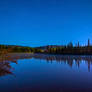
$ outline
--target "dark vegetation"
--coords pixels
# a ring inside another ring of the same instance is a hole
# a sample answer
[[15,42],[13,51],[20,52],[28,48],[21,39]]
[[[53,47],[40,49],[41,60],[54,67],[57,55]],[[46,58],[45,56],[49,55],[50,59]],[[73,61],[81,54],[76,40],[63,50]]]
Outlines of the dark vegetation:
[[37,47],[34,48],[30,47],[17,46],[9,45],[0,45],[0,51],[1,55],[3,52],[4,54],[7,53],[43,53],[47,54],[45,53],[50,54],[64,54],[79,55],[86,55],[84,54],[89,55],[91,55],[92,53],[92,46],[90,44],[90,40],[88,40],[88,45],[86,46],[80,46],[79,41],[78,44],[75,46],[74,47],[71,41],[69,44],[68,44],[64,46],[56,45],[52,45]]
[[71,42],[68,44],[64,46],[50,45],[46,47],[45,45],[45,48],[41,47],[38,48],[45,50],[44,51],[44,53],[55,54],[60,54],[67,55],[65,54],[70,55],[68,54],[75,55],[91,55],[92,53],[92,46],[90,45],[90,41],[88,38],[88,44],[85,46],[81,46],[79,43],[79,41],[76,46],[73,46],[72,42]]
[[10,45],[0,45],[0,54],[14,53],[35,53],[42,52],[42,50],[40,49],[29,47],[18,46]]
[[66,47],[56,48],[48,48],[48,50],[44,52],[46,52],[46,53],[59,54],[66,54],[79,55],[92,54],[92,46],[88,47],[89,46],[77,47],[68,47],[64,46]]

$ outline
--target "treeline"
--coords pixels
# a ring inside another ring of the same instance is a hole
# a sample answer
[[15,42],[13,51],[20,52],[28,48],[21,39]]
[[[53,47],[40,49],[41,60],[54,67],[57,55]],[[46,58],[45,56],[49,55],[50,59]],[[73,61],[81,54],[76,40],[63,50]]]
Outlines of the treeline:
[[49,48],[49,49],[45,51],[45,53],[58,54],[69,54],[80,55],[83,54],[81,55],[86,54],[92,54],[92,47],[87,48],[89,47],[75,47],[69,48],[65,47],[63,48]]
[[84,55],[87,54],[85,55],[89,54],[88,55],[92,54],[92,46],[82,46],[76,45],[78,46],[74,46],[72,45],[74,44],[70,43],[66,46],[58,47],[54,48],[52,47],[48,47],[47,50],[44,51],[44,53],[57,54],[66,54],[79,55]]
[[52,54],[65,54],[80,55],[86,55],[84,54],[88,55],[92,55],[92,46],[90,44],[90,40],[88,40],[88,45],[86,46],[80,46],[79,41],[78,44],[75,46],[74,47],[71,41],[69,44],[68,44],[64,46],[55,45],[51,45],[39,47],[34,47],[36,48],[22,46],[8,45],[0,45],[0,51],[1,55],[3,53],[45,53],[49,54],[47,53]]
[[4,45],[0,45],[0,51],[1,55],[3,53],[24,53],[22,52],[27,53],[41,53],[43,50],[35,48],[29,47],[18,46]]

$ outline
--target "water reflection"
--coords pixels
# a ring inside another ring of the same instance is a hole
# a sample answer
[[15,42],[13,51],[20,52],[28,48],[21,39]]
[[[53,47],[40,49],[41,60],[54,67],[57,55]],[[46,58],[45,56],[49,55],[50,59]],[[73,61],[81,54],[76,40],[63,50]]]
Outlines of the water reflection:
[[24,59],[31,58],[30,55],[31,54],[8,54],[4,55],[1,55],[0,58],[0,76],[10,75],[14,75],[12,71],[13,70],[15,69],[11,66],[11,63],[19,64],[18,63],[19,58],[20,59]]
[[92,56],[85,56],[71,55],[43,55],[45,54],[39,55],[35,54],[34,57],[34,58],[38,59],[42,59],[47,61],[48,62],[54,63],[52,62],[55,61],[58,63],[63,63],[68,64],[71,68],[75,62],[75,64],[76,64],[79,69],[81,63],[83,62],[87,63],[88,67],[88,71],[90,72],[90,66],[92,63]]
[[92,56],[77,56],[79,55],[74,56],[70,55],[72,56],[64,55],[52,55],[38,54],[10,54],[6,55],[0,56],[0,76],[4,76],[9,74],[13,74],[11,70],[14,68],[11,66],[11,63],[16,63],[17,64],[19,59],[32,59],[33,58],[43,60],[47,60],[45,61],[49,63],[53,63],[53,61],[54,61],[58,63],[63,63],[67,64],[71,67],[74,65],[72,64],[76,64],[78,68],[79,66],[80,68],[80,64],[83,62],[87,63],[89,73],[90,71],[90,66],[92,63]]
[[10,75],[14,75],[13,74],[12,72],[13,68],[10,64],[12,63],[16,63],[17,65],[17,60],[14,58],[9,57],[11,56],[0,56],[0,76]]

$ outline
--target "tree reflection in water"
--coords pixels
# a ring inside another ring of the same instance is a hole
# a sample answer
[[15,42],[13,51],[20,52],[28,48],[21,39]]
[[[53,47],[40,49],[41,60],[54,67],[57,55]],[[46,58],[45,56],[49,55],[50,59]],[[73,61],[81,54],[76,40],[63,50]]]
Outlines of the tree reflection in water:
[[42,59],[47,61],[48,62],[54,63],[52,62],[55,61],[58,63],[63,63],[68,64],[71,68],[75,62],[75,64],[76,64],[79,69],[81,62],[82,64],[82,61],[86,63],[87,63],[88,67],[88,71],[90,72],[90,66],[92,63],[92,56],[87,55],[89,56],[85,56],[79,55],[81,56],[77,55],[51,55],[39,54],[35,54],[32,56],[36,59]]
[[9,74],[13,74],[11,70],[13,69],[11,65],[9,64],[14,63],[18,64],[17,63],[18,59],[32,59],[33,58],[38,59],[45,60],[50,63],[54,63],[52,62],[55,61],[58,63],[63,63],[67,64],[71,67],[72,67],[74,63],[78,66],[76,67],[80,67],[81,62],[84,61],[86,64],[87,62],[88,68],[89,73],[90,71],[90,66],[92,63],[92,56],[83,56],[73,55],[75,56],[71,55],[54,55],[40,54],[29,54],[31,53],[27,54],[22,54],[24,53],[20,54],[9,54],[1,56],[0,57],[0,76],[4,76]]

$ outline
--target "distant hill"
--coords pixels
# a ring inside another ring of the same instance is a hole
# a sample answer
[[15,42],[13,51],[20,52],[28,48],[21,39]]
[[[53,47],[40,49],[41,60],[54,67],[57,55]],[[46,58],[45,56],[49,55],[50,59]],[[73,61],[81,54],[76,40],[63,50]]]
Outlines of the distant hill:
[[35,48],[43,50],[46,50],[48,48],[55,48],[62,47],[66,47],[62,45],[49,45],[45,46],[35,47]]

